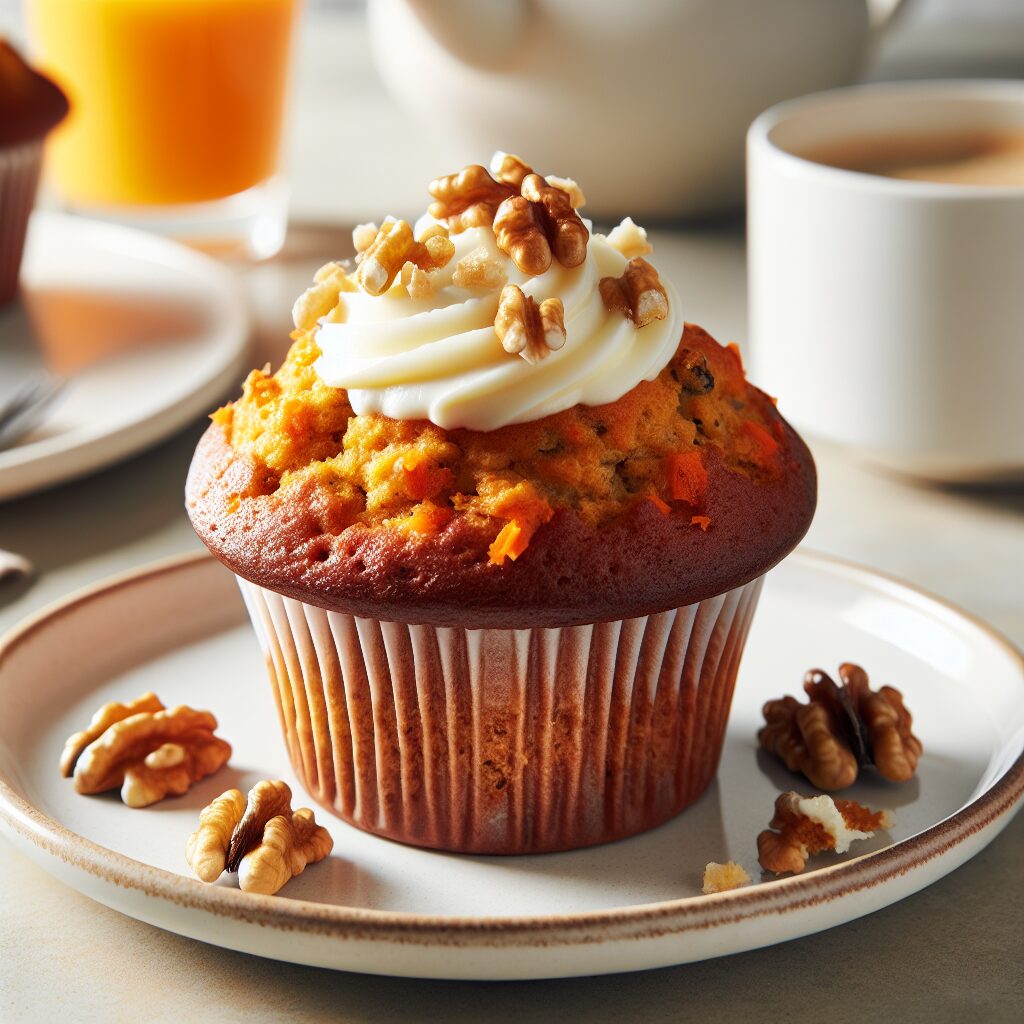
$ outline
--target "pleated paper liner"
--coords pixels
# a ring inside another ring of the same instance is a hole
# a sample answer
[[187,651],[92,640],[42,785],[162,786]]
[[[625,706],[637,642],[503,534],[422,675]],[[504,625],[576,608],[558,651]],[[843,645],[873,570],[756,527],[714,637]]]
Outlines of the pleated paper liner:
[[293,768],[314,799],[356,827],[410,844],[466,853],[525,854],[578,848],[629,836],[665,822],[699,797],[714,776],[722,747],[738,666],[762,584],[760,579],[716,597],[660,614],[586,626],[516,630],[441,628],[385,622],[327,611],[238,580],[263,647]]
[[0,148],[0,305],[12,299],[17,290],[19,272],[30,213],[34,205],[42,158],[43,146],[42,139]]

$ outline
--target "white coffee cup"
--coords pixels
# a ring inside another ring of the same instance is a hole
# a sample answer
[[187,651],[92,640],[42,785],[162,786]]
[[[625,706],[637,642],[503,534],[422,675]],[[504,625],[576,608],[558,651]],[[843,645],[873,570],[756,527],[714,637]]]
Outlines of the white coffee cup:
[[826,92],[781,104],[765,112],[750,127],[747,145],[751,376],[764,389],[783,398],[782,410],[799,429],[855,448],[889,467],[936,480],[972,481],[1024,476],[1024,188],[898,180],[814,163],[801,154],[867,140],[1024,130],[1024,82],[959,82],[870,85]]

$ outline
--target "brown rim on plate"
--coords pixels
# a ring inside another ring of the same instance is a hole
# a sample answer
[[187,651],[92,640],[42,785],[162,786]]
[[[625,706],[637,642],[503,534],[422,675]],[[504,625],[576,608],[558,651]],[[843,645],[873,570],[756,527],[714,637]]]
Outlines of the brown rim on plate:
[[[594,912],[513,917],[451,917],[363,909],[263,896],[206,884],[136,860],[88,840],[35,808],[0,776],[0,819],[20,836],[57,859],[104,882],[181,906],[278,929],[349,939],[416,945],[534,947],[578,945],[683,934],[823,904],[873,887],[923,865],[1006,817],[1024,792],[1024,757],[1021,753],[984,793],[939,823],[878,852],[795,876],[715,895],[696,896]],[[206,552],[177,556],[89,587],[35,613],[0,639],[0,666],[39,629],[82,605],[110,593],[163,575],[190,571],[214,559]],[[1024,676],[1024,657],[1009,641],[976,617],[895,578],[830,556],[801,551],[791,558],[836,567],[846,574],[897,587],[948,615],[967,621],[1003,650]]]

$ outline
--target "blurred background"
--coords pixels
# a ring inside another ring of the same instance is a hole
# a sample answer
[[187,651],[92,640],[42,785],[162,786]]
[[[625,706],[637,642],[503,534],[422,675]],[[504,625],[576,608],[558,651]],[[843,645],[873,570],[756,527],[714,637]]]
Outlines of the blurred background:
[[[935,77],[1024,77],[1024,4],[1017,0],[906,0],[890,26],[869,38],[853,5],[834,0],[815,3],[718,1],[710,3],[591,4],[570,0],[547,7],[563,9],[567,20],[587,12],[592,35],[567,22],[577,41],[556,40],[560,62],[572,59],[574,92],[601,91],[611,79],[620,95],[649,97],[637,114],[647,132],[669,133],[663,118],[699,105],[714,116],[699,127],[718,136],[678,139],[679,147],[710,149],[731,142],[729,174],[734,199],[742,172],[742,133],[752,116],[777,99],[860,78],[878,80]],[[374,45],[364,0],[304,0],[299,26],[290,105],[285,130],[284,165],[291,184],[292,221],[348,223],[421,209],[426,181],[470,161],[487,161],[490,136],[476,125],[487,117],[469,104],[466,94],[479,90],[454,37],[426,19],[446,45],[397,51]],[[491,108],[492,123],[509,151],[520,145],[528,158],[552,173],[589,176],[590,215],[629,213],[671,220],[682,210],[689,214],[705,212],[682,198],[647,210],[621,210],[594,206],[604,188],[581,150],[586,110],[578,107],[571,132],[532,105],[527,107],[536,136],[509,141],[528,132],[510,131]],[[0,30],[18,41],[26,38],[23,0],[0,0]],[[579,153],[566,167],[545,164],[552,134],[562,135]],[[870,0],[871,22],[878,27],[896,5],[892,0]],[[402,4],[385,1],[376,5],[391,32]],[[649,103],[654,78],[676,87],[656,103]],[[710,70],[699,78],[686,68],[707,54]],[[463,5],[449,1],[422,6],[458,15]],[[815,54],[830,46],[833,67],[815,67]],[[740,111],[731,93],[755,90]],[[632,67],[624,51],[646,53],[641,63]],[[465,31],[477,42],[490,21]],[[788,63],[793,81],[777,81],[781,65]],[[653,31],[651,18],[663,18],[664,31]],[[716,197],[707,205],[713,210],[730,204]],[[696,12],[691,18],[673,18],[687,7]],[[401,73],[401,64],[412,68],[412,84]],[[589,71],[576,71],[589,60]]]

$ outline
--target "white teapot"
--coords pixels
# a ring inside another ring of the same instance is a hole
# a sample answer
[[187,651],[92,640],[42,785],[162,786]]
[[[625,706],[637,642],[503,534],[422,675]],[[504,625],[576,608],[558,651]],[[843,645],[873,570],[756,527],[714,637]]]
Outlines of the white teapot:
[[590,212],[608,220],[627,214],[649,218],[699,215],[737,206],[742,200],[744,134],[756,114],[782,99],[850,82],[859,74],[870,36],[867,0],[369,0],[371,50],[386,86],[423,123],[481,161],[495,149],[517,152],[546,173],[572,175],[584,184]]

